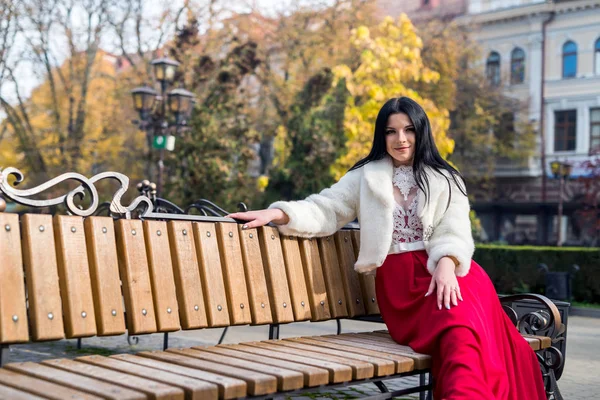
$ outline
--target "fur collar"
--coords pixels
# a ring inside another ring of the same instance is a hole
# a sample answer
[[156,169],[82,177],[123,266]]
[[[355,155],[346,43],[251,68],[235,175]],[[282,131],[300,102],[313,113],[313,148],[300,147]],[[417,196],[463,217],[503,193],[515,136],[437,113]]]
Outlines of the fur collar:
[[[387,156],[380,160],[369,162],[364,167],[363,177],[372,193],[382,202],[385,208],[393,208],[394,204],[393,189],[393,163],[391,157]],[[430,202],[437,198],[448,188],[448,182],[444,173],[444,176],[430,167],[426,167],[425,171],[427,178],[429,189],[428,197]],[[417,207],[417,214],[422,218],[425,212],[426,200],[422,190]]]

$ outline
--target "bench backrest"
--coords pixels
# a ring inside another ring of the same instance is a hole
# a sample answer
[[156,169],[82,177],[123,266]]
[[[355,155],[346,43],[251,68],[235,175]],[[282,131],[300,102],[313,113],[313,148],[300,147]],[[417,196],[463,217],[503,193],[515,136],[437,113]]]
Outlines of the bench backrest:
[[137,220],[103,217],[55,216],[36,214],[23,215],[0,213],[0,344],[124,334],[128,330],[130,335],[249,324],[253,325],[311,320],[319,321],[378,313],[373,276],[360,276],[352,270],[358,247],[358,231],[344,230],[326,238],[308,239],[283,236],[273,227],[245,230],[235,223],[207,217],[205,222]]

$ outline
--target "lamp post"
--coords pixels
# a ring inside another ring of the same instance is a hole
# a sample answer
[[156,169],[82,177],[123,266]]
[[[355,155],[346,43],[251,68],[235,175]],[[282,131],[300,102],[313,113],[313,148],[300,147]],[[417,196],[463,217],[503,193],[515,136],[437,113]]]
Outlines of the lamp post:
[[562,162],[558,161],[554,161],[550,164],[551,170],[555,178],[559,179],[559,197],[558,208],[557,231],[557,245],[558,247],[562,246],[562,227],[563,205],[563,193],[566,179],[571,175],[572,165],[568,163]]
[[[154,76],[160,85],[160,92],[147,85],[135,88],[131,91],[134,107],[139,114],[141,120],[138,124],[139,128],[145,131],[148,145],[150,149],[155,148],[159,150],[159,155],[156,191],[158,195],[162,194],[164,166],[164,149],[173,151],[175,142],[175,136],[169,134],[171,128],[175,128],[176,135],[180,133],[180,128],[187,126],[187,121],[190,117],[194,102],[194,94],[182,88],[176,88],[167,93],[168,86],[174,82],[176,72],[179,62],[168,58],[162,58],[151,61]],[[150,151],[150,161],[153,155]],[[169,103],[167,108],[167,98]],[[167,111],[171,114],[171,119]]]

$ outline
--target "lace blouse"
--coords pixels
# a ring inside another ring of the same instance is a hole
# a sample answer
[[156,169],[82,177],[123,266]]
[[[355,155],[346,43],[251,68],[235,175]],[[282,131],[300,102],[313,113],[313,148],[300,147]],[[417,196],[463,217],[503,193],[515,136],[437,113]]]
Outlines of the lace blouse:
[[424,249],[423,234],[423,227],[420,219],[417,214],[417,207],[419,195],[419,189],[414,176],[412,166],[394,167],[393,186],[395,205],[393,212],[394,216],[394,224],[392,244],[389,253],[391,254]]

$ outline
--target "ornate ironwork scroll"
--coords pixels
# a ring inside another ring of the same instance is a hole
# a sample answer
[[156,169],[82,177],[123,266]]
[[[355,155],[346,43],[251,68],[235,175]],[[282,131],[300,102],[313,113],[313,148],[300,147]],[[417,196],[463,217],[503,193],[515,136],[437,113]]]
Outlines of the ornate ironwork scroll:
[[[131,218],[132,212],[137,212],[137,216],[142,219],[146,219],[236,222],[232,219],[224,217],[229,213],[208,200],[200,200],[184,210],[168,200],[154,197],[146,193],[139,195],[127,206],[122,204],[122,199],[129,187],[129,179],[126,175],[115,172],[104,172],[88,178],[80,174],[71,172],[63,174],[35,187],[27,189],[21,189],[15,188],[25,180],[22,172],[15,168],[9,167],[0,170],[0,194],[7,199],[19,204],[31,207],[38,208],[57,206],[63,204],[69,214],[85,217],[93,215],[107,214],[119,218]],[[110,180],[118,182],[119,186],[109,202],[99,204],[99,195],[95,185],[102,180]],[[65,194],[49,199],[39,199],[40,194],[68,181],[79,182],[79,186]],[[187,213],[192,209],[198,209],[205,215],[192,215]],[[82,200],[89,195],[89,204],[83,206]],[[12,175],[16,178],[13,185],[9,185],[9,179]]]
[[[525,334],[550,337],[553,345],[565,340],[565,336],[566,326],[562,323],[560,314],[558,309],[554,303],[544,296],[533,294],[519,294],[517,295],[505,296],[500,299],[504,309],[517,328],[520,333]],[[543,374],[545,389],[549,400],[563,400],[557,385],[557,381],[560,377],[564,364],[564,357],[561,351],[556,347],[553,346],[536,352]],[[527,313],[519,317],[517,313],[512,307],[512,303],[520,300],[531,300],[536,302],[540,306],[539,310]]]

